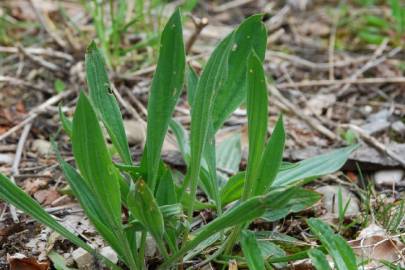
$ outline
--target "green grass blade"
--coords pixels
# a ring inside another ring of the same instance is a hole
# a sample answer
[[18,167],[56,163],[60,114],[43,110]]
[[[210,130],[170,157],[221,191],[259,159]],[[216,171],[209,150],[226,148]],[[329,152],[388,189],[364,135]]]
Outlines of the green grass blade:
[[74,156],[78,167],[81,173],[99,202],[103,203],[103,206],[108,214],[107,218],[109,219],[113,230],[121,230],[121,207],[120,188],[118,178],[118,172],[113,164],[94,110],[85,94],[81,92],[73,120],[73,130],[72,143]]
[[106,128],[112,141],[123,161],[127,164],[132,164],[132,159],[130,153],[120,110],[117,102],[111,91],[109,79],[105,67],[105,62],[101,54],[97,48],[94,42],[92,42],[87,49],[85,58],[87,81],[89,89],[89,97],[96,111]]
[[154,192],[155,189],[157,173],[159,165],[161,150],[171,117],[173,111],[183,87],[185,64],[185,53],[182,34],[181,16],[178,8],[167,23],[162,33],[159,58],[156,71],[153,78],[150,96],[148,102],[148,115],[147,138],[147,160],[148,184]]
[[331,269],[329,264],[325,255],[321,250],[317,249],[311,249],[308,251],[308,255],[314,267],[318,270],[329,270]]
[[95,255],[113,269],[118,270],[121,269],[111,262],[96,253],[93,248],[84,242],[77,236],[60,224],[52,217],[46,212],[43,209],[40,205],[17,186],[10,181],[7,177],[0,173],[0,199],[1,199],[13,205],[46,226],[50,228],[64,237],[77,246],[84,249],[90,253]]
[[265,269],[263,256],[259,247],[254,233],[246,230],[247,231],[242,231],[241,236],[241,245],[244,256],[246,259],[250,270],[261,270]]
[[322,244],[326,249],[333,259],[338,270],[357,270],[356,258],[351,247],[347,243],[341,236],[334,233],[331,228],[319,219],[311,218],[307,222],[311,230],[318,238]]
[[354,150],[358,148],[358,145],[353,145],[347,147],[335,150],[328,153],[324,154],[298,162],[297,165],[289,169],[281,171],[277,176],[272,186],[276,187],[281,186],[290,185],[294,185],[299,183],[303,180],[311,178],[314,178],[332,173],[340,169],[344,164],[350,155]]
[[248,59],[248,66],[247,79],[248,83],[247,98],[248,137],[249,145],[248,161],[247,165],[246,178],[244,187],[244,191],[242,195],[242,200],[247,199],[255,190],[258,183],[257,182],[260,164],[265,146],[266,134],[267,134],[268,112],[268,99],[265,76],[262,63],[253,51]]
[[267,32],[263,23],[262,22],[262,15],[254,15],[244,20],[241,24],[234,32],[232,43],[226,65],[226,69],[222,70],[222,72],[226,73],[226,79],[223,83],[215,98],[215,102],[213,110],[213,122],[214,130],[218,130],[229,116],[241,103],[245,99],[247,86],[246,77],[247,72],[246,71],[249,54],[253,51],[257,54],[261,62],[263,61],[266,48]]
[[281,166],[284,148],[285,140],[285,134],[282,115],[280,116],[277,122],[272,135],[264,151],[263,157],[261,163],[259,171],[259,175],[258,179],[254,193],[256,195],[262,194],[268,191],[275,179],[279,171]]

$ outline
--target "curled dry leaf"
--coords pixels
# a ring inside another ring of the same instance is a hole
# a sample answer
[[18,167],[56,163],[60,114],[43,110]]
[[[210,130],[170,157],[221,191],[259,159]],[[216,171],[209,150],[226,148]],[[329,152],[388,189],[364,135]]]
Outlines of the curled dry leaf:
[[28,258],[23,255],[19,254],[17,254],[13,256],[7,256],[7,260],[10,266],[10,270],[48,270],[49,268],[49,263],[47,262],[39,262],[34,258]]
[[385,230],[375,224],[371,224],[371,225],[361,231],[358,238],[350,243],[355,253],[359,258],[366,259],[375,260],[366,267],[376,267],[379,263],[375,261],[384,260],[391,262],[396,262],[404,258],[405,254],[405,245],[394,238],[386,234]]

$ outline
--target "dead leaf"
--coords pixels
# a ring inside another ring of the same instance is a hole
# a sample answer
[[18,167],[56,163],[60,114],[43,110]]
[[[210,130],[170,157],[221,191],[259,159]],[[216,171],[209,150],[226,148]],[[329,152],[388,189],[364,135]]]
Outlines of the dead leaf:
[[[371,224],[360,232],[359,237],[355,240],[350,242],[351,247],[352,245],[353,250],[357,256],[363,259],[368,259],[377,261],[380,260],[385,260],[391,262],[395,262],[404,257],[405,255],[405,245],[402,243],[389,236],[384,229],[375,224]],[[372,262],[366,267],[373,267],[377,266],[376,262]]]
[[40,204],[45,205],[49,205],[54,201],[60,197],[60,194],[55,190],[51,189],[49,190],[40,190],[34,194],[34,197]]
[[7,255],[7,260],[10,266],[10,270],[48,270],[49,268],[49,263],[47,262],[39,262],[34,258],[30,258],[24,257],[24,255],[19,254],[17,255],[11,256]]
[[231,260],[230,259],[229,264],[228,270],[238,270],[237,262],[235,260]]
[[33,179],[35,180],[26,181],[24,182],[23,187],[24,191],[32,195],[33,194],[34,194],[39,190],[47,186],[48,182],[42,179]]

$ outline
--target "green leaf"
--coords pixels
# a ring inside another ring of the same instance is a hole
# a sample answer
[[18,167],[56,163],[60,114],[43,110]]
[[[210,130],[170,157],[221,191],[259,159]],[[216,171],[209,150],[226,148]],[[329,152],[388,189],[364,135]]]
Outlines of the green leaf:
[[333,259],[338,270],[357,270],[356,258],[351,247],[347,243],[341,236],[334,233],[331,228],[319,219],[311,218],[307,222],[311,230],[318,238],[322,244],[326,249]]
[[250,270],[261,270],[265,269],[263,257],[254,233],[246,230],[241,232],[241,245],[244,256],[246,259]]
[[240,134],[235,134],[229,138],[225,139],[218,147],[216,154],[216,159],[217,167],[229,173],[236,173],[239,171],[239,167],[241,160],[242,152],[241,147]]
[[99,202],[101,202],[106,211],[110,224],[112,230],[121,230],[121,206],[120,189],[118,177],[119,173],[113,164],[94,110],[85,94],[81,92],[78,102],[73,121],[73,132],[72,137],[73,153],[79,170]]
[[288,203],[292,196],[296,195],[296,190],[293,188],[280,188],[280,189],[272,191],[265,195],[253,197],[239,204],[225,212],[225,213],[208,224],[202,227],[195,232],[195,236],[185,244],[183,248],[169,258],[161,265],[159,269],[167,269],[168,266],[172,264],[178,259],[189,251],[195,248],[203,241],[207,239],[211,236],[229,227],[249,222],[254,219],[259,217],[267,210],[273,210],[282,207]]
[[187,71],[187,96],[189,105],[192,107],[193,105],[195,94],[198,82],[199,79],[197,74],[194,69],[190,66],[188,66]]
[[71,139],[72,135],[72,122],[66,117],[62,111],[62,109],[60,105],[58,108],[59,113],[59,117],[61,121],[62,125],[62,126],[64,130]]
[[64,91],[66,86],[65,86],[64,82],[59,79],[56,79],[54,82],[54,88],[57,94],[58,92],[58,94]]
[[208,140],[203,154],[203,166],[200,172],[201,185],[202,185],[207,194],[210,199],[213,199],[217,207],[217,211],[221,214],[222,208],[220,203],[219,186],[217,174],[216,155],[215,135],[211,124],[209,130],[207,137]]
[[102,256],[96,253],[94,249],[90,246],[84,242],[77,236],[68,230],[60,224],[41,207],[40,205],[17,186],[11,182],[12,181],[1,173],[0,174],[0,199],[5,201],[13,205],[17,208],[21,210],[32,217],[36,220],[55,231],[64,237],[77,246],[82,248],[95,256],[100,259],[110,267],[116,270],[120,270],[120,268]]
[[253,51],[248,59],[248,72],[247,79],[248,83],[247,98],[248,137],[249,145],[249,149],[245,183],[244,187],[244,191],[242,195],[242,200],[244,200],[251,194],[256,191],[258,183],[257,180],[258,177],[260,164],[265,146],[266,135],[267,133],[268,109],[268,97],[265,77],[262,63]]
[[109,79],[105,67],[105,62],[101,54],[97,48],[94,42],[92,42],[87,49],[85,58],[87,81],[89,89],[89,93],[90,99],[96,111],[106,128],[112,141],[123,161],[127,164],[132,164],[132,159],[130,153],[120,110],[117,102],[111,91]]
[[46,212],[43,210],[41,206],[18,187],[14,184],[7,177],[0,173],[0,198],[5,201],[13,205],[19,209],[33,217],[35,219],[44,224],[68,239],[73,243],[82,248],[88,251],[93,253],[93,249],[85,243],[83,241],[60,224]]
[[[264,239],[256,238],[261,254],[264,259],[265,260],[269,260],[279,258],[286,256],[286,252],[281,248],[277,245],[268,239]],[[284,268],[288,265],[285,263],[278,263],[274,265],[274,266],[278,268]]]
[[229,116],[242,102],[246,96],[247,83],[246,78],[246,74],[248,58],[253,50],[261,61],[259,62],[263,62],[267,43],[267,32],[263,23],[262,22],[262,15],[253,15],[242,22],[241,24],[234,32],[231,43],[231,47],[227,47],[227,53],[223,54],[228,58],[224,59],[226,62],[221,71],[225,75],[222,75],[225,80],[221,83],[221,87],[218,89],[213,110],[213,124],[214,130],[218,130]]
[[297,196],[291,199],[288,204],[281,208],[275,209],[276,210],[266,212],[261,218],[262,219],[269,222],[273,222],[279,220],[283,218],[289,214],[299,212],[310,207],[316,203],[321,199],[321,195],[319,193],[309,190],[301,188],[297,188],[298,192]]
[[53,265],[56,270],[78,270],[76,269],[70,268],[66,266],[65,258],[64,257],[60,255],[56,252],[52,250],[47,254],[48,258],[52,261]]
[[[195,197],[196,191],[201,169],[201,163],[207,142],[212,143],[213,138],[208,136],[212,134],[212,123],[211,119],[213,100],[217,91],[220,87],[224,76],[223,68],[224,68],[228,49],[231,44],[231,40],[232,36],[230,35],[218,45],[212,54],[198,82],[194,100],[198,100],[198,102],[194,102],[191,114],[191,130],[190,143],[191,155],[188,173],[185,179],[181,196],[184,194],[184,190],[188,187],[190,188],[190,196]],[[194,200],[192,200],[189,209],[188,216],[191,218]],[[207,187],[208,191],[212,188]],[[214,194],[210,194],[212,198]]]
[[272,186],[275,187],[290,185],[294,185],[299,184],[302,180],[311,179],[332,173],[340,169],[344,164],[350,155],[354,150],[358,148],[358,145],[354,145],[335,150],[328,153],[324,154],[311,158],[298,162],[297,165],[288,169],[280,171],[275,180]]
[[315,249],[317,248],[313,249],[308,250],[308,254],[310,258],[312,263],[317,270],[329,270],[331,269],[326,257],[324,253],[319,249]]
[[[266,45],[266,32],[264,26],[261,22],[261,15],[253,16],[244,21],[237,29],[226,37],[217,47],[212,54],[205,67],[198,82],[194,98],[197,102],[193,102],[191,116],[191,157],[188,176],[186,179],[191,179],[190,192],[193,197],[196,191],[200,170],[201,160],[207,143],[212,143],[216,131],[233,110],[241,103],[245,96],[245,92],[240,91],[242,85],[246,85],[246,64],[247,58],[251,52],[253,45],[258,48],[256,52],[263,59]],[[212,170],[210,170],[211,179],[213,175]],[[188,180],[184,186],[189,186]],[[213,183],[214,187],[217,183]]]
[[128,205],[129,209],[136,219],[138,219],[144,226],[152,235],[156,239],[162,239],[164,232],[164,221],[163,216],[155,199],[152,192],[141,178],[131,189],[128,198]]
[[[105,216],[109,214],[102,210],[104,208],[100,203],[94,196],[89,186],[86,182],[75,169],[62,159],[59,152],[56,151],[58,161],[66,179],[74,195],[78,200],[86,215],[90,220],[97,230],[102,236],[112,247],[115,251],[116,250],[122,257],[124,254],[121,249],[122,245],[114,233],[109,226],[105,221]],[[55,145],[55,150],[57,150]]]
[[245,179],[245,172],[240,172],[229,178],[229,179],[223,187],[220,192],[221,200],[222,205],[226,205],[231,202],[232,202],[241,198]]
[[156,198],[159,205],[165,205],[176,204],[177,202],[176,191],[173,177],[169,168],[164,167],[164,165],[162,165],[163,169],[163,172],[160,178],[160,179],[156,194]]
[[189,140],[187,132],[181,124],[175,120],[173,118],[169,123],[169,125],[174,134],[176,138],[177,144],[179,148],[184,160],[187,166],[189,164],[190,156],[190,151]]
[[359,32],[358,35],[362,40],[369,44],[374,44],[378,45],[381,44],[386,37],[383,35],[379,33],[374,33],[369,30],[371,29],[367,29]]
[[[332,173],[339,169],[346,161],[349,156],[359,145],[353,145],[348,147],[343,148],[332,151],[329,153],[321,155],[293,164],[281,165],[279,172],[272,186],[273,187],[303,184],[303,180],[309,180]],[[244,172],[241,172],[230,178],[223,188],[221,190],[221,196],[222,204],[225,205],[240,198],[242,193],[244,182]]]
[[182,91],[184,77],[185,63],[185,55],[182,32],[181,18],[180,11],[177,9],[167,23],[162,33],[159,57],[157,67],[153,79],[148,102],[148,119],[146,148],[147,154],[147,164],[148,184],[153,192],[155,190],[157,177],[157,172],[159,165],[161,150],[171,117],[173,110]]
[[279,172],[282,161],[283,154],[285,141],[285,133],[283,123],[283,119],[281,115],[277,122],[271,137],[268,143],[264,152],[259,171],[259,175],[254,194],[257,195],[262,194],[268,191],[274,181],[276,177]]

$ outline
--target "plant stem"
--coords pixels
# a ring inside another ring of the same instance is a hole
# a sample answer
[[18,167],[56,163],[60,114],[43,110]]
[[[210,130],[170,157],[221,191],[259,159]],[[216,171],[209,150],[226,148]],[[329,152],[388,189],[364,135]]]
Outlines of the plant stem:
[[141,240],[139,252],[139,258],[142,260],[141,267],[142,270],[146,269],[144,260],[145,256],[146,237],[147,235],[146,231],[142,231],[141,238]]

